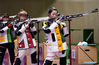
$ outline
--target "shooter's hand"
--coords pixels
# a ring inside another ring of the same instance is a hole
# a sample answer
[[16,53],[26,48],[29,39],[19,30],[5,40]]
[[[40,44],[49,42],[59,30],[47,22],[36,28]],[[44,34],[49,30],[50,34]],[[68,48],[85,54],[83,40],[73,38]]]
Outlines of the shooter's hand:
[[25,23],[25,27],[28,28],[31,21],[32,20],[28,20],[28,24]]

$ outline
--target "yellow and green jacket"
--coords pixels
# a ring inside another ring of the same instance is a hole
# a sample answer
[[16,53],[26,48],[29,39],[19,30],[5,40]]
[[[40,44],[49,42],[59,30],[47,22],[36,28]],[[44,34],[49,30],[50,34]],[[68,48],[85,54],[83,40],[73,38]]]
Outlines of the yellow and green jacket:
[[0,44],[12,43],[13,42],[12,35],[11,31],[12,33],[12,31],[13,30],[6,25],[6,26],[4,25],[8,23],[6,22],[7,23],[3,22],[1,23],[0,24],[1,26],[3,23],[4,27],[3,25],[2,29],[0,29],[0,31],[4,31],[2,32],[0,32]]

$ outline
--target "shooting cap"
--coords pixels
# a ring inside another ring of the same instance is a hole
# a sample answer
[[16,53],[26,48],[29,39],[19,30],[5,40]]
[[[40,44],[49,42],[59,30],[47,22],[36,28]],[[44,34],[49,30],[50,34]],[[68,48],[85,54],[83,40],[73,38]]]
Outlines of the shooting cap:
[[4,17],[9,18],[9,15],[6,13],[5,12],[2,16],[2,18],[6,18]]
[[26,11],[22,9],[18,14],[18,16],[28,16],[27,12]]

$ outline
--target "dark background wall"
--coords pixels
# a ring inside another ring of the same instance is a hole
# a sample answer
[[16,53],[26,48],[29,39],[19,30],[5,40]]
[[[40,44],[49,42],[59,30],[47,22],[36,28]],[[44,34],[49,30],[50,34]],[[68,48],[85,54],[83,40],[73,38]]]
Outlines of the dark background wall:
[[20,9],[24,9],[25,10],[33,17],[37,17],[41,16],[42,13],[49,8],[49,6],[55,2],[55,0],[0,0],[0,14],[5,13],[10,13],[8,14],[13,15],[17,14],[20,10]]

